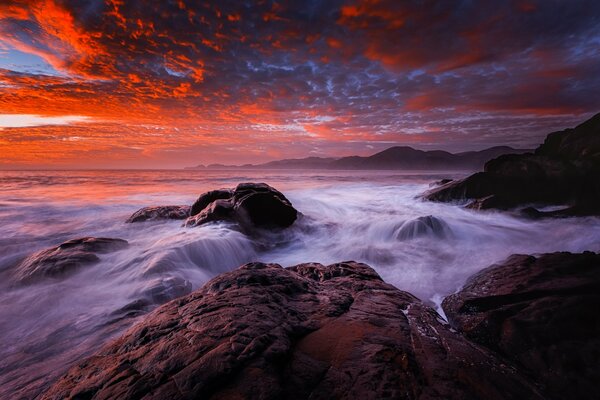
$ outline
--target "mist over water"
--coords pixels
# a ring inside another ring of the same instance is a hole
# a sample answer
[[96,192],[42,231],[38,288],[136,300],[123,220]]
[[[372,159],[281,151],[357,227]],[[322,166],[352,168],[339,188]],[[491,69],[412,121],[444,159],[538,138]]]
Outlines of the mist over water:
[[[10,393],[33,393],[66,369],[69,364],[94,351],[139,319],[121,310],[138,299],[161,303],[153,295],[158,287],[176,292],[181,286],[196,289],[216,275],[251,261],[275,262],[285,266],[308,262],[331,263],[348,260],[365,262],[377,270],[384,280],[436,307],[445,296],[455,291],[475,272],[515,253],[530,254],[557,251],[600,251],[600,226],[598,217],[530,221],[504,213],[469,211],[456,206],[422,201],[416,198],[436,179],[462,176],[455,173],[412,172],[300,171],[289,172],[273,171],[76,171],[72,172],[0,172],[0,343],[0,399]],[[125,220],[139,208],[152,205],[191,204],[202,192],[222,187],[232,187],[241,182],[266,182],[284,193],[303,216],[294,226],[272,237],[250,238],[224,223],[184,229],[180,220],[126,224]],[[13,276],[14,268],[22,259],[36,251],[84,236],[123,238],[131,245],[126,249],[99,255],[101,261],[67,278],[51,279],[25,286],[16,285]]]

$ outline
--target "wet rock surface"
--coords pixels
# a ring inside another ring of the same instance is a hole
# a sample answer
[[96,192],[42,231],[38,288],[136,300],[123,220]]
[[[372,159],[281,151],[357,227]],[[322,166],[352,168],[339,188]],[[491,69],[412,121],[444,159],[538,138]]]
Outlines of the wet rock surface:
[[185,226],[196,226],[215,221],[228,221],[238,223],[243,229],[266,228],[285,228],[293,224],[297,218],[298,213],[289,200],[281,193],[265,183],[241,183],[234,189],[221,189],[205,193],[198,198],[191,209],[191,215],[185,222]]
[[542,398],[526,378],[488,351],[449,329],[435,312],[411,295],[383,282],[374,270],[363,264],[348,262],[331,265],[304,264],[286,269],[274,264],[251,263],[213,279],[198,291],[164,305],[146,317],[144,321],[91,357],[75,366],[39,397],[46,399],[84,398],[89,399],[282,399],[321,399],[344,398],[367,399],[531,399]]
[[600,394],[597,383],[600,379],[600,302],[600,254],[586,252],[581,254],[561,253],[544,254],[540,256],[514,255],[501,264],[492,266],[471,277],[461,291],[443,300],[443,308],[451,324],[469,338],[500,353],[505,357],[515,362],[536,380],[544,385],[549,398],[598,399]]
[[503,155],[486,163],[483,172],[479,172],[461,180],[449,182],[426,193],[424,198],[434,201],[446,202],[465,201],[470,202],[468,208],[479,209],[496,209],[503,210],[523,208],[532,206],[565,205],[564,210],[547,212],[528,209],[527,215],[544,216],[573,216],[600,215],[600,113],[575,128],[553,133],[548,136],[543,144],[536,149],[535,153]]
[[156,206],[143,208],[137,211],[128,218],[126,222],[130,223],[148,221],[173,219],[176,220],[182,220],[188,218],[190,214],[191,207],[186,205],[175,205],[173,206]]
[[40,280],[44,278],[57,278],[69,275],[84,267],[97,263],[100,259],[97,254],[100,253],[107,253],[123,249],[128,246],[128,242],[122,239],[110,238],[104,238],[86,237],[77,239],[70,240],[55,247],[43,250],[35,253],[23,260],[15,269],[15,276],[16,281],[22,284],[32,283]]

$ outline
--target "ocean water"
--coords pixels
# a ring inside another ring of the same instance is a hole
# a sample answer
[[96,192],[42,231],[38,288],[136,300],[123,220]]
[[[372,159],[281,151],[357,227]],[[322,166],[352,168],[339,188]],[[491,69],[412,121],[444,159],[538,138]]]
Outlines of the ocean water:
[[[436,179],[462,177],[468,173],[411,172],[307,171],[164,171],[0,171],[0,349],[0,398],[31,398],[72,364],[95,351],[141,318],[119,311],[158,287],[190,285],[194,290],[216,275],[251,261],[275,262],[285,266],[306,262],[330,263],[352,260],[368,263],[388,282],[415,295],[439,310],[441,300],[461,287],[470,275],[515,253],[531,254],[556,251],[600,251],[600,218],[577,218],[531,221],[506,213],[470,211],[455,205],[426,202],[418,198]],[[151,205],[191,204],[201,192],[223,187],[232,187],[241,182],[266,182],[283,192],[303,215],[293,227],[271,237],[258,239],[248,237],[226,224],[215,224],[192,228],[182,227],[182,221],[162,221],[128,224],[124,221],[139,208]],[[28,255],[71,239],[86,236],[122,238],[129,242],[129,248],[100,256],[100,262],[64,279],[49,279],[30,285],[17,285],[14,279],[14,267]]]

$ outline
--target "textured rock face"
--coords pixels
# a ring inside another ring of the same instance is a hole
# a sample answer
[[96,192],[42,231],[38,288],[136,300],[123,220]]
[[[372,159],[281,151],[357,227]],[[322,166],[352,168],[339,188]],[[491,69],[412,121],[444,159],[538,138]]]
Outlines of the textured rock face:
[[466,200],[474,200],[468,207],[476,209],[514,209],[532,204],[547,205],[567,205],[565,210],[546,213],[538,212],[536,216],[600,215],[600,113],[588,121],[575,128],[550,134],[542,145],[536,149],[535,154],[507,155],[501,156],[486,163],[484,171],[472,175],[462,180],[451,182],[425,193],[425,198],[434,201],[448,202]]
[[198,291],[169,303],[154,311],[140,324],[93,356],[73,368],[40,396],[44,399],[284,399],[532,399],[541,398],[535,388],[515,370],[496,359],[492,353],[468,341],[441,323],[438,315],[411,295],[383,282],[371,268],[363,264],[350,262],[333,265],[305,264],[287,269],[271,264],[252,263],[213,279]]
[[191,209],[191,215],[186,221],[185,226],[195,226],[215,221],[230,221],[238,223],[243,228],[284,228],[293,224],[297,217],[297,212],[286,197],[281,193],[267,184],[261,183],[241,183],[234,190],[224,189],[208,192],[200,196]]
[[181,205],[177,206],[163,206],[145,207],[135,212],[126,222],[130,223],[147,221],[171,219],[180,220],[189,218],[191,206]]
[[443,308],[451,324],[471,339],[499,352],[523,367],[547,388],[546,393],[557,399],[600,399],[600,390],[597,384],[600,380],[600,260],[600,254],[587,252],[582,254],[556,253],[539,256],[512,256],[503,264],[490,267],[473,276],[461,291],[444,299]]
[[74,272],[81,268],[95,263],[100,260],[96,253],[106,253],[122,249],[128,246],[128,242],[122,239],[85,237],[86,238],[75,239],[65,242],[58,246],[37,252],[22,261],[15,269],[15,279],[20,283],[31,283],[46,277],[62,277]]
[[570,159],[591,159],[600,161],[600,125],[600,114],[597,115],[573,129],[569,129],[562,131],[549,134],[542,145],[536,150],[536,154],[543,155],[555,158]]

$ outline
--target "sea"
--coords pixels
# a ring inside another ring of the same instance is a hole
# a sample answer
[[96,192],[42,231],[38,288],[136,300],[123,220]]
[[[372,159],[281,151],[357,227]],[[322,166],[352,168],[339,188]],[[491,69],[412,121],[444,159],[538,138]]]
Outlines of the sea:
[[[433,307],[444,317],[440,304],[444,297],[459,290],[471,275],[514,254],[531,254],[560,251],[600,251],[600,219],[596,217],[531,220],[506,212],[483,212],[466,209],[460,204],[446,204],[424,201],[420,196],[441,179],[465,177],[470,171],[443,171],[187,170],[104,170],[100,171],[0,171],[0,398],[32,398],[75,363],[92,354],[143,318],[143,314],[125,315],[119,312],[157,286],[183,282],[195,290],[215,276],[249,262],[277,263],[285,267],[308,262],[328,264],[351,260],[366,263],[375,269],[385,281],[411,293]],[[202,192],[219,188],[231,188],[242,182],[265,182],[281,191],[302,215],[292,227],[269,236],[247,236],[231,224],[217,223],[196,227],[184,227],[181,220],[125,223],[130,214],[145,206],[192,204]],[[65,278],[50,278],[28,285],[18,284],[14,278],[15,268],[22,260],[36,252],[69,240],[88,236],[126,239],[130,244],[126,249],[99,255],[101,261]],[[429,230],[418,223],[430,217],[443,229]]]

